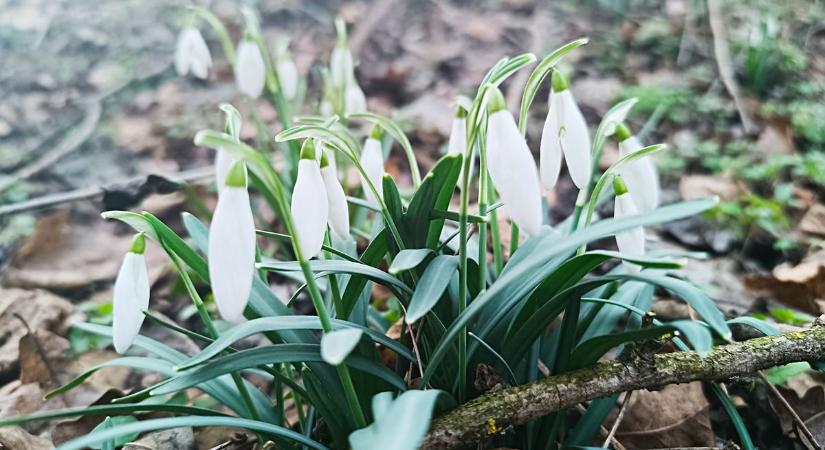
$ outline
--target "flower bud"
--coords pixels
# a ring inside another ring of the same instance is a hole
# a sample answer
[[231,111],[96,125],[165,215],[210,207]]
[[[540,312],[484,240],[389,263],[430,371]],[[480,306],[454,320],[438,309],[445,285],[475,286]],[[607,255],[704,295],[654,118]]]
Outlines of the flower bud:
[[507,109],[503,94],[496,88],[492,93],[488,105],[487,146],[487,163],[490,176],[511,219],[525,232],[530,235],[536,235],[540,230],[542,222],[542,211],[540,185],[534,159],[511,114]]
[[250,97],[255,98],[259,97],[263,91],[265,84],[265,64],[258,45],[253,41],[249,39],[244,39],[239,42],[237,49],[237,53],[234,68],[236,84],[239,90],[244,94]]
[[331,228],[336,235],[344,240],[350,238],[349,210],[345,194],[337,175],[336,168],[331,163],[327,155],[332,153],[325,151],[321,155],[320,168],[326,191],[328,203],[328,221]]
[[224,188],[220,193],[209,231],[208,256],[210,282],[215,300],[222,318],[232,323],[237,323],[243,320],[243,314],[249,299],[254,272],[256,242],[255,227],[248,194],[246,169],[242,161],[234,164],[227,174]]
[[[382,180],[384,172],[384,161],[382,147],[380,140],[382,133],[380,127],[376,125],[365,142],[362,151],[360,158],[360,163],[364,170],[368,178],[378,193],[383,199],[383,185]],[[371,203],[377,204],[378,202],[366,181],[362,178],[361,183],[366,199]]]
[[[649,154],[628,162],[619,167],[618,171],[632,193],[639,212],[648,212],[657,208],[660,200],[660,187],[658,171],[652,158]],[[619,151],[622,158],[643,148],[642,144],[623,123],[616,128],[616,135],[619,140]]]
[[[638,215],[639,211],[637,208],[632,195],[621,176],[616,176],[613,181],[613,187],[615,195],[614,214],[614,218],[618,219]],[[618,248],[621,253],[632,256],[643,256],[645,253],[645,232],[642,226],[618,233],[615,235]],[[635,265],[628,265],[638,271],[639,267]]]
[[139,332],[145,317],[143,311],[149,306],[150,289],[147,270],[144,257],[145,243],[144,233],[139,233],[134,237],[130,251],[125,256],[116,279],[113,294],[113,321],[112,325],[113,343],[116,351],[121,354],[125,353],[132,344]]
[[306,259],[310,259],[320,253],[326,232],[329,210],[326,187],[316,156],[315,147],[311,139],[307,139],[302,147],[295,186],[292,194],[291,210],[296,230],[298,244]]

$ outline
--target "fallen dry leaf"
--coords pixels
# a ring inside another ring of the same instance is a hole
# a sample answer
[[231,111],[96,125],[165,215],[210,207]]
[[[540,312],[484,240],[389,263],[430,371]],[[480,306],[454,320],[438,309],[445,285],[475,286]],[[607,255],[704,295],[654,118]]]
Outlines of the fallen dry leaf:
[[730,201],[735,199],[744,194],[743,189],[732,180],[726,177],[714,175],[688,175],[680,178],[679,188],[679,192],[682,198],[687,201],[717,196],[724,201]]
[[709,405],[704,395],[701,382],[667,386],[659,391],[637,391],[616,434],[617,439],[628,448],[644,449],[678,447],[712,447],[715,443],[715,437],[711,427],[709,412]]
[[820,203],[816,203],[809,209],[802,218],[799,224],[798,229],[803,232],[806,233],[819,236],[825,236],[825,205]]
[[774,268],[771,275],[752,275],[745,278],[746,284],[751,289],[765,291],[782,303],[795,308],[817,315],[822,313],[821,303],[825,298],[825,250],[820,250],[805,258],[799,264],[795,265],[784,263]]
[[172,428],[148,433],[132,443],[125,444],[121,450],[196,450],[195,441],[192,428],[188,427]]
[[20,427],[5,427],[0,429],[0,449],[5,450],[51,450],[55,447],[49,440],[42,437],[32,435],[28,433]]
[[52,331],[59,334],[64,334],[69,325],[69,319],[73,311],[73,306],[67,301],[62,298],[43,290],[6,289],[0,288],[0,378],[5,377],[19,368],[19,343],[22,337],[28,333],[26,326],[17,316],[24,318],[30,329],[35,330]]

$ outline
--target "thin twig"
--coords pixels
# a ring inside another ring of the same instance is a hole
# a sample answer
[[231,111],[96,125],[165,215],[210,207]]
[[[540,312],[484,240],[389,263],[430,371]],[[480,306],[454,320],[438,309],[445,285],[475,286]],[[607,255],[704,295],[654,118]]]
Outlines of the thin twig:
[[617,416],[602,446],[603,447],[607,448],[611,440],[613,440],[616,433],[622,421],[627,410],[629,409],[628,406],[631,403],[633,395],[635,391],[630,391],[626,394]]
[[822,450],[822,446],[817,441],[815,437],[805,423],[782,394],[768,379],[761,370],[758,374],[759,377],[783,406],[790,414],[797,427],[808,440],[811,445],[817,450]]

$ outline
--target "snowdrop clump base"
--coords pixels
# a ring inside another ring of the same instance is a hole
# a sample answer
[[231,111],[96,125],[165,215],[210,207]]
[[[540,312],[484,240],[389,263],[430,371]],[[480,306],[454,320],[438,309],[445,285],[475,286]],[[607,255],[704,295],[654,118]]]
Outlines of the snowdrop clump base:
[[[604,115],[593,136],[557,63],[588,41],[574,40],[539,60],[531,53],[500,59],[481,81],[473,98],[459,98],[445,153],[422,179],[407,135],[393,120],[370,112],[358,80],[343,21],[336,21],[337,38],[316,104],[301,104],[306,87],[283,43],[272,57],[253,11],[244,11],[245,29],[236,47],[222,23],[207,10],[196,8],[178,40],[174,63],[180,75],[206,78],[214,60],[200,32],[219,40],[227,63],[233,66],[238,93],[248,98],[270,98],[279,114],[280,130],[275,137],[283,164],[275,168],[270,150],[239,140],[243,114],[227,103],[220,106],[225,116],[225,129],[199,131],[194,144],[215,150],[217,205],[210,220],[184,213],[185,236],[178,234],[149,212],[109,211],[103,217],[127,223],[138,232],[115,283],[113,325],[79,324],[79,330],[111,337],[122,357],[94,367],[50,396],[72,389],[97,370],[118,365],[161,374],[162,381],[107,404],[79,410],[60,410],[5,421],[11,423],[92,414],[107,416],[164,413],[163,417],[117,425],[110,423],[60,447],[65,450],[110,444],[124,435],[165,428],[216,425],[246,429],[285,448],[414,449],[422,442],[432,417],[484,393],[476,371],[483,366],[512,386],[542,377],[539,367],[556,374],[587,366],[637,338],[657,287],[689,303],[701,316],[701,322],[657,325],[644,335],[676,339],[702,353],[708,351],[713,338],[729,340],[730,328],[711,300],[697,288],[668,274],[685,263],[679,255],[647,256],[644,227],[701,213],[716,204],[713,198],[658,207],[658,178],[651,154],[664,149],[663,145],[643,146],[623,122],[635,100],[620,102]],[[153,316],[143,252],[146,245],[156,245],[169,256],[203,323],[198,331],[188,330]],[[588,444],[616,397],[595,400],[576,420],[561,412],[498,438],[506,445],[540,449]],[[562,175],[562,161],[580,192],[572,216],[550,227],[546,193]],[[202,351],[189,356],[138,333],[144,318],[203,343]],[[527,118],[543,87],[549,92],[549,111],[538,143],[526,140]],[[498,86],[518,71],[530,70],[515,120]],[[400,186],[384,171],[386,151],[402,151],[408,163],[413,186]],[[299,281],[290,299],[278,298],[268,284],[273,273]],[[622,158],[602,174],[597,170],[603,148],[610,138],[618,142]],[[209,409],[180,402],[176,393],[195,388],[215,400]],[[275,212],[280,232],[263,229],[268,224],[252,213],[264,206]],[[590,242],[615,235],[619,251],[587,250]],[[360,176],[360,188],[347,193],[340,180],[350,167]],[[290,304],[301,297],[310,299],[316,315],[296,315]],[[254,348],[236,349],[239,340],[261,333],[269,343]],[[615,197],[615,217],[596,217],[596,206]],[[374,285],[382,286],[391,299],[374,298]],[[512,223],[509,247],[499,225]]]

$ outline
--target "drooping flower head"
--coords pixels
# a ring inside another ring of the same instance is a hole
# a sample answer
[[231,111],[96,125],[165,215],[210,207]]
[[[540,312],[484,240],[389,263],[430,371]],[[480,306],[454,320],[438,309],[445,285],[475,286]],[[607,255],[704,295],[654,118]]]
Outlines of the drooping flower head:
[[293,192],[291,204],[291,212],[296,229],[297,239],[299,247],[305,258],[309,259],[320,253],[326,232],[329,210],[326,186],[322,176],[314,144],[311,139],[307,139],[302,146],[296,181]]
[[[467,110],[459,104],[456,109],[456,113],[453,119],[449,137],[447,154],[463,154],[467,151],[466,146],[466,122]],[[464,181],[463,170],[459,178],[458,186],[463,189]],[[470,177],[472,177],[472,166],[470,172]]]
[[330,227],[339,238],[346,239],[350,238],[349,210],[343,188],[337,176],[336,168],[327,156],[332,150],[322,151],[320,164],[321,172],[326,192],[328,203],[328,220]]
[[297,68],[288,47],[288,42],[284,40],[278,43],[275,61],[277,75],[279,83],[284,95],[288,99],[294,99],[298,92],[299,80],[299,76]]
[[534,160],[525,140],[521,135],[511,113],[507,110],[503,94],[496,88],[491,94],[488,105],[487,146],[487,163],[490,176],[511,219],[524,231],[530,235],[536,235],[540,230],[542,222],[542,210],[540,184]]
[[[615,196],[614,213],[614,218],[618,219],[638,215],[639,211],[632,195],[621,176],[616,176],[613,180],[613,187]],[[645,253],[645,233],[642,226],[634,228],[618,233],[615,235],[618,248],[621,253],[632,256],[643,256]],[[638,270],[639,266],[632,265],[628,265]]]
[[211,54],[207,45],[199,30],[193,27],[186,27],[180,31],[177,39],[174,59],[175,69],[179,76],[185,76],[190,73],[197,78],[204,79],[208,78],[208,71],[212,64]]
[[263,57],[257,44],[251,37],[247,35],[238,43],[234,68],[236,85],[242,93],[252,98],[258,98],[261,94],[265,86],[265,77],[266,71]]
[[138,334],[145,317],[143,311],[147,309],[149,304],[150,289],[144,256],[145,244],[145,238],[143,233],[139,233],[134,237],[130,250],[125,256],[116,279],[113,294],[113,321],[112,325],[113,343],[116,351],[121,354],[125,353],[129,348]]
[[[384,160],[381,142],[382,134],[381,128],[375,124],[369,136],[365,141],[360,158],[360,163],[366,173],[369,180],[379,195],[383,198],[383,185],[382,181],[384,173]],[[368,184],[362,177],[361,182],[364,193],[367,200],[372,203],[377,204],[378,202]]]
[[208,247],[209,274],[213,294],[222,318],[232,323],[237,323],[243,320],[243,313],[247,305],[255,270],[255,251],[256,247],[255,228],[247,187],[247,177],[245,165],[242,161],[237,161],[226,175],[225,187],[221,190],[210,227]]
[[570,90],[568,80],[557,70],[552,76],[551,89],[549,100],[549,110],[543,129],[540,146],[540,169],[542,181],[546,189],[553,189],[560,175],[562,155],[566,161],[569,172],[574,183],[579,189],[583,189],[590,180],[592,168],[591,157],[591,146],[589,134],[586,122]]
[[[632,195],[639,212],[648,212],[657,208],[660,200],[660,187],[658,171],[651,156],[642,156],[621,166],[618,170]],[[624,123],[616,127],[616,136],[619,141],[620,157],[624,157],[643,148],[642,144]]]

